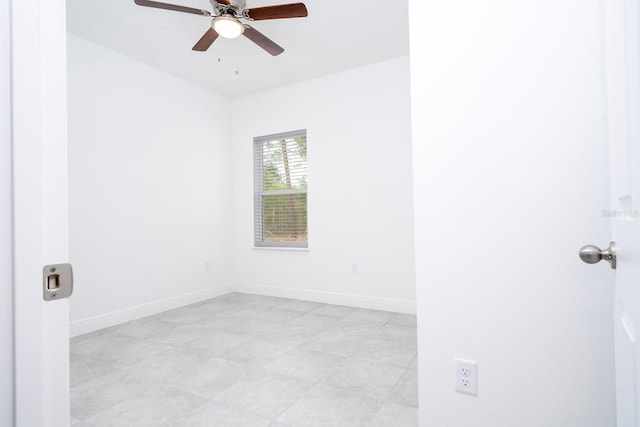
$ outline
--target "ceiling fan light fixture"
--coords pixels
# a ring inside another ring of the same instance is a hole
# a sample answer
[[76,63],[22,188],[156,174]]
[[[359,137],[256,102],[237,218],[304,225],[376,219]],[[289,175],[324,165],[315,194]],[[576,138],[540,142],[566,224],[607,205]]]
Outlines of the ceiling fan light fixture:
[[227,16],[226,15],[215,17],[212,23],[212,27],[221,37],[230,39],[235,38],[241,35],[244,31],[244,25],[235,18],[231,16]]

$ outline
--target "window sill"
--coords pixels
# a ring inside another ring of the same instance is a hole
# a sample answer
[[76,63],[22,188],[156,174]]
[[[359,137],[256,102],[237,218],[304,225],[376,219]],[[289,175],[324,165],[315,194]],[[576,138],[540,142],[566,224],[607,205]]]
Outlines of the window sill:
[[252,249],[256,251],[266,251],[270,252],[272,251],[297,252],[308,252],[310,248],[288,247],[258,247],[254,246]]

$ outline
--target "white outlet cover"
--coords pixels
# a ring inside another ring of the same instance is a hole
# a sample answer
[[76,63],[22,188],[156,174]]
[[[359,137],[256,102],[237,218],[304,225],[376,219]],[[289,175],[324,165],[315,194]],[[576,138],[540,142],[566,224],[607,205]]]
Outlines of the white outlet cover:
[[455,358],[455,390],[459,392],[477,396],[477,362],[475,361]]

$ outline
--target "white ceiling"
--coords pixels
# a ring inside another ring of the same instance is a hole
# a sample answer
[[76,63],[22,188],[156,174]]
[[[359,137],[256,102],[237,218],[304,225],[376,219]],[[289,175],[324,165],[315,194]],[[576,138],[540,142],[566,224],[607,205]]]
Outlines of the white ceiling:
[[[321,0],[304,0],[309,12],[309,17],[255,22],[251,25],[284,48],[284,54],[273,57],[246,38],[228,39],[219,38],[207,52],[195,52],[190,49],[210,26],[210,18],[202,16],[138,6],[131,0],[67,0],[67,25],[70,32],[227,96],[239,96],[389,59],[409,54],[408,18],[407,0],[387,1],[379,0],[355,1]],[[212,10],[209,0],[161,0],[165,2]],[[247,0],[247,8],[294,2],[299,0]]]

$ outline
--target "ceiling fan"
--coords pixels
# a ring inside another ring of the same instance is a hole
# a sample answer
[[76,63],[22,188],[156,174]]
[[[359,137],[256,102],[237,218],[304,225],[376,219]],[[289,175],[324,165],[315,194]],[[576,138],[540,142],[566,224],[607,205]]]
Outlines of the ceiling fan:
[[192,50],[199,51],[206,51],[219,36],[226,38],[233,38],[243,35],[273,56],[281,54],[284,49],[251,26],[240,22],[241,19],[251,21],[267,20],[274,19],[304,17],[308,16],[307,10],[304,3],[285,4],[247,9],[245,0],[210,0],[213,8],[213,13],[206,10],[148,0],[133,0],[137,5],[195,14],[213,18],[211,27],[193,47]]

